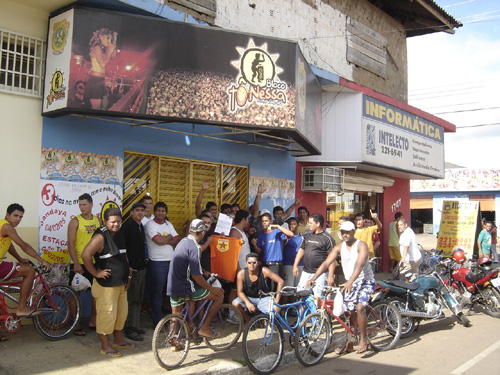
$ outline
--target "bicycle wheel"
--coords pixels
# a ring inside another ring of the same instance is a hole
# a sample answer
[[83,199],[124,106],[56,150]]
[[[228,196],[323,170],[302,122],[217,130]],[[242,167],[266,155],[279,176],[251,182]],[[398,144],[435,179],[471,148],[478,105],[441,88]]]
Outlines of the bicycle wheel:
[[259,315],[252,318],[247,325],[244,332],[242,342],[243,353],[248,367],[255,373],[260,375],[272,373],[278,367],[283,356],[284,338],[284,333],[276,323],[271,322],[269,315]]
[[316,364],[322,359],[330,344],[331,328],[329,319],[321,313],[315,313],[309,315],[303,319],[298,328],[295,335],[295,345],[294,345],[296,356],[300,363],[305,366],[311,366]]
[[367,306],[367,339],[369,343],[375,351],[382,351],[391,349],[396,344],[400,337],[402,328],[402,319],[398,308],[392,304],[383,301]]
[[170,314],[163,318],[157,325],[153,333],[152,348],[157,363],[162,367],[166,369],[172,369],[178,367],[185,359],[189,350],[189,331],[187,323],[178,314]]
[[61,284],[55,284],[50,287],[50,295],[45,289],[39,296],[36,303],[36,309],[42,313],[33,317],[34,325],[38,333],[43,337],[49,340],[59,340],[65,338],[72,333],[79,323],[81,316],[81,304],[79,296],[72,288],[67,285]]
[[241,334],[243,327],[243,317],[240,311],[236,307],[231,304],[223,304],[211,324],[214,330],[220,334],[219,338],[212,339],[204,338],[205,343],[212,349],[216,351],[227,349],[237,342]]

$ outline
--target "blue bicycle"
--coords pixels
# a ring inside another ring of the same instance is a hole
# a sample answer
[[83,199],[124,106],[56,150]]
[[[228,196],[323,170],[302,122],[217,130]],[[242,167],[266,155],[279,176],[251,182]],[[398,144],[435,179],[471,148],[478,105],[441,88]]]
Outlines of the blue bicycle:
[[[330,342],[330,329],[326,325],[321,327],[320,331],[316,330],[317,324],[310,325],[317,317],[310,321],[309,316],[317,311],[315,301],[308,290],[301,290],[291,287],[285,287],[281,291],[262,294],[271,297],[269,313],[257,315],[250,320],[245,329],[242,340],[244,357],[249,368],[256,374],[270,374],[278,367],[283,357],[285,337],[285,328],[290,334],[290,342],[294,348],[297,357],[307,356],[303,363],[313,364],[318,362],[326,352]],[[285,305],[281,305],[274,302],[275,294],[293,292],[299,301]],[[275,306],[281,308],[281,314],[275,310]],[[310,328],[314,326],[314,332]],[[314,361],[309,360],[312,356]]]

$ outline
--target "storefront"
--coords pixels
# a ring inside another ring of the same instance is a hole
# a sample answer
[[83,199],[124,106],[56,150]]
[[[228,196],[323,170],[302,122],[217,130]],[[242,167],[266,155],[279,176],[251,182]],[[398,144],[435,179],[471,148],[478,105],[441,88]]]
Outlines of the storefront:
[[313,73],[294,42],[114,12],[75,7],[51,18],[49,27],[40,179],[40,246],[45,256],[61,262],[67,253],[65,243],[67,221],[78,212],[78,196],[88,191],[94,198],[94,213],[101,214],[110,204],[117,204],[126,214],[132,204],[148,193],[156,201],[165,201],[169,208],[168,216],[180,234],[184,223],[194,217],[194,206],[204,180],[209,179],[211,187],[202,202],[237,203],[244,209],[253,204],[259,183],[264,183],[266,190],[260,206],[271,210],[276,205],[287,207],[295,200],[295,154],[319,154],[321,127],[321,89]]
[[408,105],[364,87],[341,79],[337,87],[331,87],[332,93],[323,93],[323,105],[331,107],[323,118],[322,155],[302,157],[298,159],[297,174],[300,175],[310,167],[322,166],[326,169],[333,167],[344,171],[344,179],[342,187],[335,191],[324,190],[310,191],[304,189],[296,194],[304,196],[304,203],[311,213],[318,212],[325,214],[332,228],[336,229],[336,220],[341,216],[352,216],[359,212],[369,215],[370,210],[377,213],[383,225],[381,240],[382,269],[387,270],[390,262],[387,243],[389,223],[394,220],[394,214],[399,211],[406,217],[410,218],[410,178],[439,178],[444,176],[444,131],[455,131],[454,125]]
[[429,232],[435,234],[439,231],[439,227],[441,220],[442,201],[447,200],[470,201],[480,202],[481,217],[489,221],[497,222],[497,212],[500,212],[500,171],[489,169],[476,169],[454,168],[452,169],[446,169],[444,178],[433,180],[411,180],[411,211],[412,217],[418,219],[417,225],[423,229],[424,227],[429,228]]

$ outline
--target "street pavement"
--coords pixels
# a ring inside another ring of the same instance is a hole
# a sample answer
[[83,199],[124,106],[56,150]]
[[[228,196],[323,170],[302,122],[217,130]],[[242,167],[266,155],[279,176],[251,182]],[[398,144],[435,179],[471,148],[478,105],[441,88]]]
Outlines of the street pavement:
[[[500,358],[500,321],[477,311],[468,316],[474,326],[469,329],[457,324],[454,318],[449,316],[444,319],[422,323],[419,329],[411,337],[401,340],[393,350],[377,353],[370,351],[363,355],[352,353],[339,357],[332,351],[343,344],[343,334],[338,335],[336,340],[323,360],[316,366],[305,369],[296,361],[294,352],[286,340],[285,348],[286,352],[282,362],[276,373],[297,374],[304,371],[311,372],[355,375],[360,374],[393,374],[397,375],[414,374],[482,374],[479,369],[488,370],[490,366],[474,357],[487,353],[489,358]],[[95,331],[89,331],[86,337],[71,336],[62,341],[47,341],[38,334],[32,325],[22,326],[18,333],[6,334],[9,340],[0,344],[0,375],[62,374],[73,375],[97,374],[101,372],[112,375],[121,375],[129,373],[142,374],[163,374],[167,372],[156,363],[151,348],[153,328],[148,316],[142,314],[142,327],[147,330],[144,342],[135,342],[136,350],[120,350],[124,356],[117,358],[110,358],[99,353],[100,343]],[[245,365],[240,339],[233,348],[215,353],[203,343],[198,346],[192,346],[181,368],[168,371],[171,375],[200,374],[252,374]],[[381,280],[389,278],[389,273],[377,273],[376,278]],[[465,365],[466,370],[462,372],[451,372]]]

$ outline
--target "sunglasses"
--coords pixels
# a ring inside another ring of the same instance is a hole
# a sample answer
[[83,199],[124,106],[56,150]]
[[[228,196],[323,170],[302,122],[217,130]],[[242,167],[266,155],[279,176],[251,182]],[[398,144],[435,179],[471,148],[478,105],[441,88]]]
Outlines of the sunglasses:
[[247,261],[247,264],[252,265],[258,264],[257,263],[257,261]]

